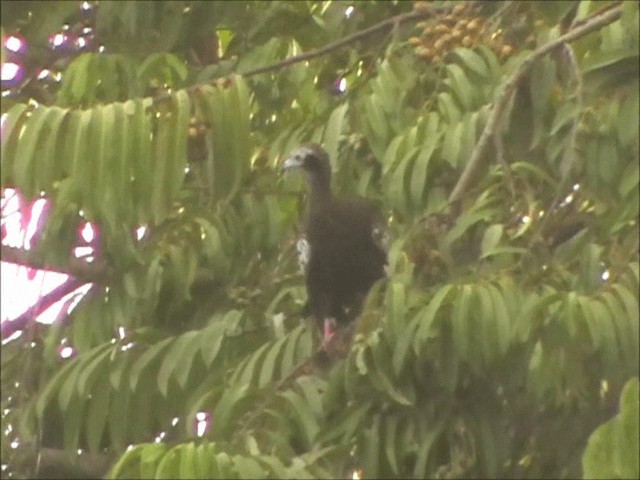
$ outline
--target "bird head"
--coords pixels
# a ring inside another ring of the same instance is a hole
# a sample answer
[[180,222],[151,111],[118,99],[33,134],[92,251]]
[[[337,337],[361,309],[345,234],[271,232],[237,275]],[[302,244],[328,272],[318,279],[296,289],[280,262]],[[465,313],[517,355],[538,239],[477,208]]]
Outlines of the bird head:
[[283,164],[282,171],[294,168],[301,168],[306,174],[308,179],[312,185],[316,184],[328,188],[331,180],[331,167],[328,154],[320,145],[313,143],[309,143],[301,146],[293,151]]

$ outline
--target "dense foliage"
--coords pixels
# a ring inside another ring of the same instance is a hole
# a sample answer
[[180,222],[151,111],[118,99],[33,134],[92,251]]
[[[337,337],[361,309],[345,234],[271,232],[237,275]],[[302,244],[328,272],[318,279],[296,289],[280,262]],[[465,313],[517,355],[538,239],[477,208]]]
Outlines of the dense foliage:
[[[16,187],[28,200],[45,194],[54,203],[32,256],[33,264],[73,269],[68,260],[80,221],[90,221],[100,228],[100,257],[87,274],[95,286],[67,321],[48,327],[27,324],[24,335],[2,347],[3,477],[61,476],[54,452],[69,451],[67,468],[79,475],[100,474],[104,464],[116,478],[299,478],[334,477],[459,478],[466,477],[557,478],[638,476],[638,373],[639,51],[637,2],[581,2],[197,2],[98,2],[92,17],[75,19],[76,2],[17,2],[2,20],[5,35],[17,28],[31,43],[35,65],[49,62],[43,26],[54,31],[64,21],[93,25],[96,49],[54,58],[62,72],[62,84],[47,86],[38,98],[25,87],[2,100],[2,187]],[[301,314],[306,295],[294,248],[305,195],[301,180],[277,175],[283,156],[303,141],[321,142],[332,157],[337,192],[364,195],[383,206],[390,234],[388,277],[373,287],[350,344],[327,362],[308,361],[320,343],[316,330]],[[61,342],[74,346],[78,356],[64,361],[56,353]],[[577,30],[576,38],[536,55],[546,44]],[[148,232],[140,241],[133,232],[142,225]],[[278,62],[324,48],[297,61]],[[381,28],[356,34],[383,21]]]

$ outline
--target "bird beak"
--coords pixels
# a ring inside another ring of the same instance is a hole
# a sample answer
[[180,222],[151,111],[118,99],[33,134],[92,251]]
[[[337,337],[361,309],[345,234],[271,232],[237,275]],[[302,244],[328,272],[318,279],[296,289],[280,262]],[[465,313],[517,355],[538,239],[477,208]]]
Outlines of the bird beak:
[[288,169],[301,167],[303,164],[303,157],[297,154],[293,154],[288,158],[285,161],[282,166],[282,171],[288,170]]

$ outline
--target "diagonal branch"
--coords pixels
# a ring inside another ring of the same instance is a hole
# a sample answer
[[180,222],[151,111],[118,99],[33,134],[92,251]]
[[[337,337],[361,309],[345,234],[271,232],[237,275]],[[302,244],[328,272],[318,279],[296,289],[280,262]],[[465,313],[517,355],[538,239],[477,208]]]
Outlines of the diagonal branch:
[[19,330],[25,329],[28,323],[66,295],[72,292],[84,284],[73,278],[69,278],[63,283],[48,293],[39,297],[38,303],[16,318],[2,322],[1,327],[1,337],[3,340],[9,337]]
[[508,81],[504,84],[503,91],[495,104],[482,133],[473,151],[465,169],[462,173],[449,198],[450,203],[459,200],[468,187],[479,166],[483,154],[489,143],[491,137],[495,135],[500,120],[517,85],[530,70],[536,61],[563,44],[571,42],[605,26],[617,20],[621,15],[623,9],[619,7],[596,14],[581,24],[556,39],[545,44],[533,51],[521,64]]

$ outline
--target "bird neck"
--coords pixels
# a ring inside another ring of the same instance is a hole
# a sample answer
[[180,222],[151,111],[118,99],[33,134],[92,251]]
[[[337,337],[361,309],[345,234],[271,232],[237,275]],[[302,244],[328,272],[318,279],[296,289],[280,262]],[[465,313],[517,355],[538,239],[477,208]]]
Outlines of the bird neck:
[[330,202],[332,197],[330,183],[330,179],[323,176],[314,175],[309,177],[310,193],[310,205],[312,209],[318,208],[319,206],[324,205]]

